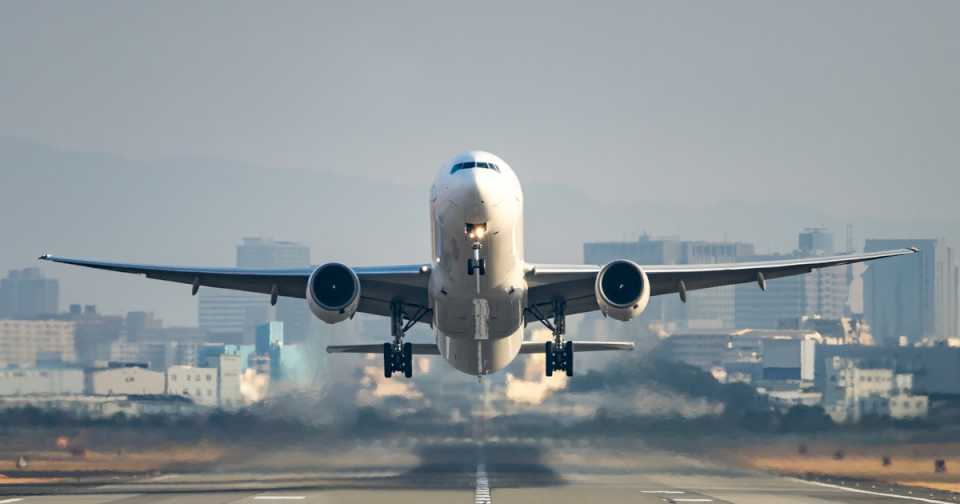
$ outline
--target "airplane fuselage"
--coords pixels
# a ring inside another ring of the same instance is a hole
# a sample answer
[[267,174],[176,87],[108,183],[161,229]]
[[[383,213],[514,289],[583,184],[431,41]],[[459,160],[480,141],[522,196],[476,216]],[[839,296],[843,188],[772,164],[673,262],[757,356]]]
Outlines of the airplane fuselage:
[[[432,251],[432,270],[429,293],[433,309],[433,329],[440,354],[459,371],[474,375],[485,375],[504,368],[519,354],[523,337],[523,315],[527,292],[523,239],[523,195],[517,176],[504,161],[489,153],[471,152],[456,158],[439,172],[431,189],[430,208]],[[471,275],[469,263],[477,257],[482,259],[485,268],[474,268]]]

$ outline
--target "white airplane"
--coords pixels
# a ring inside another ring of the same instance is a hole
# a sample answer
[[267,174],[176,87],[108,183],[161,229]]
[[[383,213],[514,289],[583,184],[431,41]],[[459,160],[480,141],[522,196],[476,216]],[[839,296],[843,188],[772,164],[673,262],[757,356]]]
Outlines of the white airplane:
[[[625,258],[602,265],[562,265],[529,263],[524,259],[523,196],[518,177],[505,161],[488,152],[472,151],[457,156],[439,170],[430,192],[432,256],[428,264],[374,267],[352,267],[333,262],[310,268],[275,270],[162,266],[81,260],[44,255],[39,259],[101,269],[144,275],[148,278],[191,284],[194,296],[204,286],[269,294],[271,305],[281,296],[305,299],[312,313],[331,325],[352,318],[357,312],[390,317],[392,342],[328,347],[328,353],[383,353],[385,377],[397,372],[412,377],[412,355],[440,355],[457,370],[479,377],[503,369],[522,353],[545,353],[547,376],[558,370],[573,376],[575,352],[634,349],[630,342],[565,341],[565,316],[598,310],[616,320],[627,321],[643,313],[651,296],[677,293],[685,303],[690,290],[752,282],[765,289],[767,280],[806,273],[814,269],[915,253],[916,248],[861,254],[743,263],[691,265],[639,265]],[[404,334],[419,322],[432,326],[436,344],[403,343]],[[529,322],[539,322],[552,331],[554,340],[545,343],[523,342],[523,328]]]

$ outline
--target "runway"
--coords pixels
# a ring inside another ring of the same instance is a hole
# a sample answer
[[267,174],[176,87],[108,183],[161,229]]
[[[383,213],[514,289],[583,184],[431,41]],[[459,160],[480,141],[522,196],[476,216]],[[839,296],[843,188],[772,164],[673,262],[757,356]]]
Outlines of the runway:
[[958,503],[954,494],[858,482],[823,482],[807,481],[728,467],[722,462],[648,449],[604,449],[571,442],[550,450],[539,443],[501,442],[481,444],[457,441],[414,445],[366,447],[358,464],[356,452],[342,457],[304,453],[265,453],[262,458],[238,461],[196,472],[174,472],[116,481],[103,476],[49,485],[0,485],[0,504],[38,504],[42,503],[117,504],[188,503],[204,504],[301,502],[305,503],[464,504],[545,503],[555,504],[654,503],[822,504],[831,502],[874,503]]

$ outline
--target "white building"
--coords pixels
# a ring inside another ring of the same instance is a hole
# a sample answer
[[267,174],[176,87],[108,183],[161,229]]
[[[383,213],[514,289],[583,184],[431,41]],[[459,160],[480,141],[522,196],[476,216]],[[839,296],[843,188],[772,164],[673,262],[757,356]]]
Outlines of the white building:
[[230,408],[239,407],[244,405],[244,399],[241,393],[242,359],[239,355],[227,355],[225,354],[218,357],[219,384],[218,394],[219,406],[225,408]]
[[74,340],[75,334],[75,325],[73,321],[50,320],[0,320],[0,368],[12,364],[31,367],[35,365],[39,357],[51,357],[66,362],[72,362],[76,361]]
[[45,396],[82,394],[84,390],[84,372],[79,369],[40,369],[32,368],[26,369],[17,368],[0,370],[0,396],[10,396],[41,395]]
[[115,367],[113,368],[91,370],[88,377],[89,381],[88,393],[92,395],[152,395],[163,394],[165,390],[165,380],[164,373],[147,369],[142,367]]
[[834,357],[827,363],[823,402],[824,409],[837,422],[856,422],[865,416],[887,416],[898,419],[925,417],[928,411],[928,396],[912,395],[912,374],[895,374],[892,369],[878,368],[860,368],[855,360],[838,357]]
[[166,386],[166,394],[171,395],[177,395],[189,398],[197,404],[208,406],[219,406],[219,370],[215,368],[205,368],[189,366],[173,366],[167,369]]

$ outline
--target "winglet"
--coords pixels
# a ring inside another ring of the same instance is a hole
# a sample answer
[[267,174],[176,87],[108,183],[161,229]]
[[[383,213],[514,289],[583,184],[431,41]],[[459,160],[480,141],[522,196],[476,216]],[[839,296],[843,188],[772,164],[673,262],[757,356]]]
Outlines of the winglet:
[[51,255],[48,253],[44,253],[38,257],[38,260],[50,260]]
[[919,252],[919,248],[916,246],[912,246],[908,248],[914,253],[918,253]]

